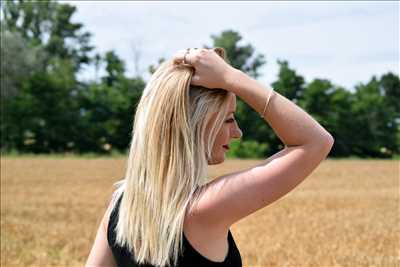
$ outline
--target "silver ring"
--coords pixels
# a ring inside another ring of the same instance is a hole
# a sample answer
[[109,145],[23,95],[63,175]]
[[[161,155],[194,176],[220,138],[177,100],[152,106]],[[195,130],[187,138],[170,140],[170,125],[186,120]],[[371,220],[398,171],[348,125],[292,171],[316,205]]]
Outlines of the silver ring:
[[186,60],[186,55],[189,54],[190,50],[190,48],[187,48],[185,53],[184,56],[183,60],[183,64],[189,64],[191,63],[187,63]]

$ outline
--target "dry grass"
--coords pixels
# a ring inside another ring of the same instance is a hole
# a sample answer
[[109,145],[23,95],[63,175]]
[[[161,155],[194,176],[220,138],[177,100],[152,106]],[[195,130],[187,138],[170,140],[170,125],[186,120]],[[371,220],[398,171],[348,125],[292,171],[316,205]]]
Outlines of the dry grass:
[[[283,266],[308,267],[343,266],[400,266],[399,185],[399,161],[390,161],[326,160],[302,183],[286,196],[269,206],[238,222],[231,229],[242,257],[244,267]],[[57,159],[35,158],[2,158],[1,163],[1,266],[83,266],[93,242],[100,221],[112,191],[112,184],[122,177],[125,166],[125,159],[85,159],[73,158]],[[238,170],[256,164],[258,161],[228,160],[223,165],[210,167],[210,176],[214,177],[233,170]]]

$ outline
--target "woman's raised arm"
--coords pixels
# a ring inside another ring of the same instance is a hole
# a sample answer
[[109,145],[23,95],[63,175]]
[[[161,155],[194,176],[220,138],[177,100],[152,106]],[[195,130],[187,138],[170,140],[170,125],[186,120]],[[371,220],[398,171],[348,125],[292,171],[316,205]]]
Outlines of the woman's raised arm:
[[[273,93],[266,110],[264,118],[285,145],[285,148],[270,157],[258,165],[245,170],[232,173],[219,177],[204,186],[199,199],[190,210],[191,218],[203,227],[213,228],[217,231],[226,231],[231,225],[239,220],[272,203],[292,190],[299,184],[326,158],[334,143],[333,137],[316,121],[308,114],[294,103],[278,93],[273,91],[271,87],[265,87],[255,80],[240,71],[229,67],[229,73],[224,77],[225,83],[223,88],[236,94],[259,113],[263,113],[268,96]],[[201,64],[207,61],[207,53],[203,53],[194,63]]]

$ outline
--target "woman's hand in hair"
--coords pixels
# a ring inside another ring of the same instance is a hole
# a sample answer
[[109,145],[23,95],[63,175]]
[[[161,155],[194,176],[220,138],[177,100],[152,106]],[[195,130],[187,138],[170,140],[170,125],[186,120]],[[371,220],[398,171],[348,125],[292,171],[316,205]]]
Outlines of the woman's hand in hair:
[[195,71],[192,77],[191,84],[208,88],[212,89],[216,88],[220,88],[228,90],[228,82],[233,73],[236,69],[231,66],[220,56],[212,49],[190,49],[188,53],[186,50],[181,50],[177,52],[172,61],[176,64],[184,64],[183,60],[185,59],[185,64],[194,67]]

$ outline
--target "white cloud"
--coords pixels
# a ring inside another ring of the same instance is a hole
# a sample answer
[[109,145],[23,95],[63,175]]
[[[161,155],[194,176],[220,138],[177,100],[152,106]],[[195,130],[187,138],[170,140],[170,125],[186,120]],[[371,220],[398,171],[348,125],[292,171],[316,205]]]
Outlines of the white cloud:
[[229,28],[237,31],[243,36],[243,43],[250,43],[255,47],[256,51],[266,55],[267,64],[262,70],[265,76],[260,80],[270,83],[276,78],[277,70],[276,59],[286,59],[308,82],[315,78],[326,78],[337,84],[350,89],[359,81],[366,82],[374,75],[380,75],[388,71],[399,73],[399,4],[395,2],[276,2],[82,2],[68,1],[79,8],[74,20],[84,23],[86,29],[94,33],[93,42],[100,52],[113,49],[127,62],[129,71],[133,71],[133,61],[132,44],[139,40],[139,46],[142,53],[141,64],[144,68],[157,62],[160,57],[171,57],[177,50],[189,47],[200,47],[205,44],[211,45],[211,36]]

